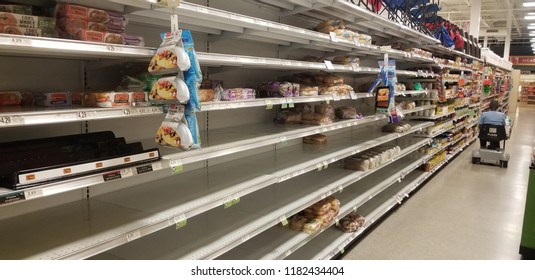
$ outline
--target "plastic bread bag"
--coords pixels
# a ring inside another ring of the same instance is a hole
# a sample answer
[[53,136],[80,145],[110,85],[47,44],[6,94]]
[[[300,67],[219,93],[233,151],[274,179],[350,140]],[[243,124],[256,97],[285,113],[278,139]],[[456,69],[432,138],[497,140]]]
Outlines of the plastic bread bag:
[[194,143],[192,135],[188,128],[184,114],[185,107],[182,105],[171,105],[165,118],[161,125],[156,134],[155,140],[158,144],[163,145],[175,147],[187,150],[192,147]]
[[177,76],[175,77],[167,77],[161,78],[154,84],[152,89],[149,95],[149,100],[176,100],[180,103],[184,104],[188,102],[190,98],[190,93],[188,87],[181,77]]
[[201,70],[194,47],[193,39],[189,30],[182,30],[182,38],[183,46],[185,51],[188,56],[191,66],[188,70],[184,72],[184,78],[190,94],[190,98],[188,102],[188,106],[190,106],[196,111],[200,111],[200,104],[198,100],[197,91],[199,89],[203,79]]
[[190,59],[183,46],[182,39],[182,31],[180,30],[174,33],[169,32],[165,34],[164,39],[162,43],[151,60],[148,69],[149,72],[153,74],[169,74],[188,70],[191,66]]
[[347,106],[342,106],[344,107],[338,107],[335,112],[337,117],[340,119],[357,119],[358,116],[357,111],[355,108]]

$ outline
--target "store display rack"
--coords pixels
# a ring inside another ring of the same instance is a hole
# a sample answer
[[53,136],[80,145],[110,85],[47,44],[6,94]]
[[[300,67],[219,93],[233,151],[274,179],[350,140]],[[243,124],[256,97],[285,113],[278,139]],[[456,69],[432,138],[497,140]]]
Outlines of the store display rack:
[[[22,212],[0,220],[0,237],[3,241],[0,257],[6,259],[80,259],[84,258],[175,259],[251,258],[255,259],[332,258],[437,171],[444,163],[427,173],[418,169],[437,153],[423,154],[418,151],[432,142],[433,137],[454,129],[453,127],[428,135],[423,132],[434,122],[411,120],[412,128],[404,133],[384,133],[379,131],[386,122],[385,115],[368,115],[362,119],[344,120],[319,126],[301,125],[276,125],[270,122],[240,123],[234,126],[213,127],[206,115],[200,132],[201,138],[211,140],[199,149],[184,151],[159,146],[162,160],[116,170],[116,180],[105,180],[105,173],[45,184],[21,190],[0,189],[0,211]],[[333,55],[346,54],[359,56],[364,60],[382,60],[385,54],[397,60],[399,78],[435,78],[437,73],[412,69],[415,63],[458,71],[479,72],[463,66],[437,64],[435,60],[408,52],[343,39],[303,28],[215,8],[184,2],[174,10],[142,1],[108,0],[95,3],[99,8],[114,10],[118,4],[132,23],[168,28],[170,14],[178,13],[181,26],[206,35],[216,35],[220,41],[239,39],[260,44],[278,45],[278,57],[241,55],[239,49],[226,52],[197,51],[200,64],[210,74],[211,67],[230,67],[223,70],[258,69],[265,71],[302,71],[342,73],[352,77],[374,77],[380,72],[380,68],[357,65],[337,65],[330,62],[309,62],[290,59],[284,51],[296,49],[320,50]],[[472,57],[442,48],[439,41],[345,1],[336,0],[270,1],[259,0],[250,2],[280,9],[275,19],[297,14],[310,25],[329,18],[343,18],[349,28],[372,34],[380,42],[393,37],[424,45],[436,55],[445,54],[478,60]],[[155,48],[0,34],[0,52],[2,56],[80,60],[83,68],[86,61],[108,60],[117,64],[127,61],[147,63],[155,52]],[[52,124],[80,123],[83,132],[88,132],[95,120],[144,120],[153,117],[163,118],[164,111],[161,106],[115,108],[3,108],[0,112],[0,130],[45,130]],[[275,106],[290,107],[297,103],[334,102],[357,104],[362,98],[369,102],[374,94],[353,92],[344,96],[335,95],[212,102],[203,102],[200,114],[246,114],[244,109],[267,113]],[[290,216],[329,195],[340,197],[342,208],[338,217],[323,230],[311,235],[292,231],[277,224],[286,224]],[[385,144],[394,143],[402,147],[402,153],[377,168],[363,172],[342,169],[341,162],[345,158]],[[356,209],[367,217],[367,224],[357,233],[346,235],[334,228],[340,218]],[[319,133],[328,134],[328,144],[320,147],[301,144],[301,138]],[[396,92],[400,100],[437,100],[423,97],[437,90]],[[145,129],[143,147],[157,147],[153,139],[154,127]],[[434,109],[437,105],[425,105],[400,112],[406,115]],[[453,113],[415,119],[434,120],[450,117]],[[125,125],[116,123],[98,124],[112,130]],[[82,193],[82,199],[65,198],[74,191]],[[465,135],[441,149],[445,149],[465,139]],[[52,199],[59,201],[52,205],[46,205]],[[85,4],[81,0],[72,3]]]

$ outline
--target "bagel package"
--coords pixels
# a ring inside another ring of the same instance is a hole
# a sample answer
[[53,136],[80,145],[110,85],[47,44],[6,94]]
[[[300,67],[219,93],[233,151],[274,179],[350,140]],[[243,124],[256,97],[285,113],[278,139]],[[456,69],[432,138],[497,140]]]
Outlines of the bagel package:
[[148,69],[149,72],[155,75],[158,74],[166,74],[179,72],[188,70],[191,66],[190,60],[183,46],[182,39],[182,31],[180,30],[174,33],[170,32],[166,34],[162,43],[151,60]]
[[184,81],[181,77],[177,76],[170,77],[164,77],[159,79],[153,86],[149,95],[149,100],[176,100],[181,103],[187,103],[190,97],[189,89]]
[[159,144],[162,145],[175,147],[187,150],[194,145],[194,141],[191,133],[188,128],[184,114],[185,108],[183,105],[171,105],[165,118],[157,132],[155,137],[155,141]]

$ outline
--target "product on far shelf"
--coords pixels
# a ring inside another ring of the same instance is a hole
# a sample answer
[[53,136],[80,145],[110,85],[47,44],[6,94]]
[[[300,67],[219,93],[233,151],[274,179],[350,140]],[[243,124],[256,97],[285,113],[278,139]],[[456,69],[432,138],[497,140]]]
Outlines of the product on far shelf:
[[340,220],[338,224],[338,228],[347,233],[350,232],[356,232],[359,228],[363,226],[365,222],[365,218],[359,214],[353,212],[349,214]]
[[256,99],[256,92],[254,89],[250,88],[233,88],[231,89],[227,89],[223,91],[221,98],[221,100],[228,101],[252,99]]
[[335,218],[338,214],[340,210],[340,201],[332,196],[326,198],[319,201],[308,207],[299,213],[289,218],[290,229],[298,231],[302,231],[311,234],[318,232],[322,228],[327,227]]
[[276,123],[285,124],[297,124],[301,123],[302,119],[302,114],[303,113],[290,110],[282,110],[284,111],[280,112],[278,116],[277,115]]
[[128,92],[115,92],[111,91],[109,92],[96,92],[82,93],[82,105],[89,107],[102,107],[106,108],[131,106],[130,95]]
[[88,21],[96,22],[101,23],[105,23],[109,21],[110,17],[107,11],[88,7],[84,6],[76,5],[65,3],[58,3],[56,7],[56,14],[58,18],[76,18]]
[[411,125],[407,123],[401,122],[400,123],[392,124],[394,123],[389,123],[383,126],[382,129],[383,132],[392,132],[403,133],[408,131],[411,129]]
[[30,28],[34,28],[45,29],[50,31],[55,29],[55,18],[44,17],[27,15],[11,13],[0,12],[0,26],[14,26]]
[[340,119],[359,119],[363,117],[362,114],[359,114],[356,109],[357,108],[347,106],[343,106],[341,107],[337,107],[335,113],[336,111],[336,116]]
[[20,105],[22,101],[22,93],[19,91],[0,91],[0,106],[13,105]]
[[304,137],[303,138],[303,143],[308,144],[315,144],[317,145],[326,144],[327,140],[327,136],[322,134],[316,134]]
[[59,106],[68,106],[72,105],[71,94],[70,92],[52,92],[50,93],[45,93],[35,94],[34,99],[34,101],[35,105],[40,106],[52,107]]

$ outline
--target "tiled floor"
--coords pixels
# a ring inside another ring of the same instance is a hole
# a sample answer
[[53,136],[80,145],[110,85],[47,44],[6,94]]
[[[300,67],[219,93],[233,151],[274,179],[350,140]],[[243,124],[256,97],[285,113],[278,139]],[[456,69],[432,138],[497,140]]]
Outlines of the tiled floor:
[[471,150],[479,148],[479,142],[475,143],[447,166],[409,200],[385,220],[353,249],[345,254],[344,259],[411,259],[415,260],[430,259],[521,259],[518,251],[522,227],[522,222],[532,145],[535,138],[535,106],[520,106],[512,137],[506,144],[506,150],[510,153],[511,159],[507,170],[497,167],[471,164]]

